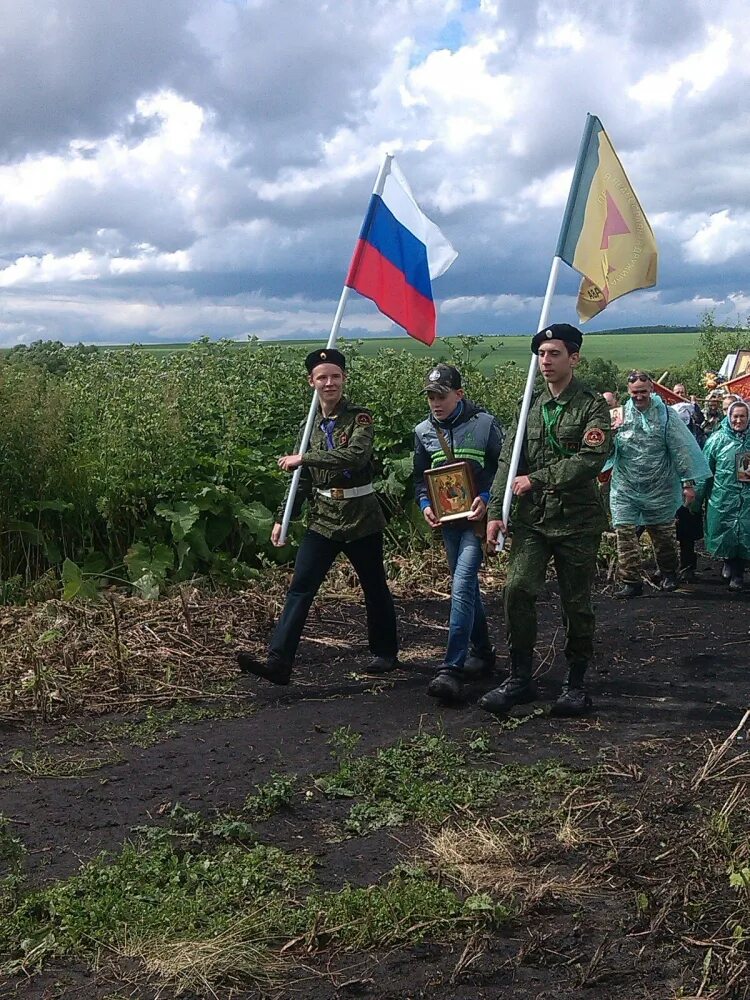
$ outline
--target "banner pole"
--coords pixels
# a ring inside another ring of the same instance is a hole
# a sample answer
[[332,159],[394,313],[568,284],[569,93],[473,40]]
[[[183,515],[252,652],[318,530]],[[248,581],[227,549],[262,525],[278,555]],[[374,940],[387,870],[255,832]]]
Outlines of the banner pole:
[[[298,467],[294,470],[286,501],[279,539],[279,545],[283,545],[286,541],[291,520],[293,507],[301,476],[302,468]],[[351,290],[349,286],[345,285],[342,291],[326,345],[326,349],[330,350],[336,345],[347,301]],[[299,453],[304,454],[308,448],[318,409],[318,394],[314,391],[299,448]],[[372,194],[381,195],[390,166],[393,155],[386,153],[378,173]]]
[[[513,483],[517,473],[521,455],[530,405],[537,373],[537,356],[532,353],[527,379],[518,419],[503,501],[502,519],[507,529],[513,494]],[[552,262],[537,331],[544,329],[548,324],[550,310],[562,258],[555,256]],[[499,534],[495,551],[501,551],[505,541],[505,535]]]

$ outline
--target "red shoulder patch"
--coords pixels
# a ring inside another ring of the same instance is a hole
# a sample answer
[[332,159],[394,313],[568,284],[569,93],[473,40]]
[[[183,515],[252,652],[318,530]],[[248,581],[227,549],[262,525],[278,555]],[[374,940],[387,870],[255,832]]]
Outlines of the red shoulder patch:
[[365,426],[374,423],[370,414],[365,412],[361,412],[357,414],[355,420],[355,424],[359,426]]
[[604,443],[606,436],[604,431],[600,428],[595,428],[588,429],[583,437],[583,443],[589,447],[597,447]]

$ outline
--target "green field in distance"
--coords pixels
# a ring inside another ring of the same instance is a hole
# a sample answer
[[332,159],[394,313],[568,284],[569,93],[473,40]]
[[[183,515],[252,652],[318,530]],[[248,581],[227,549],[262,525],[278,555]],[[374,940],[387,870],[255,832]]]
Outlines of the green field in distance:
[[[620,368],[641,367],[651,370],[656,377],[666,370],[682,365],[691,359],[698,346],[698,332],[594,334],[584,337],[583,352],[588,357],[602,357],[616,363]],[[530,338],[526,336],[488,336],[482,338],[482,342],[474,353],[483,354],[492,346],[492,353],[481,363],[484,369],[490,370],[497,364],[513,361],[526,367],[530,356]],[[366,355],[373,354],[382,348],[403,349],[424,357],[440,357],[447,338],[439,339],[429,348],[406,336],[401,337],[375,338],[356,341],[359,350]],[[155,353],[169,353],[187,350],[189,344],[145,344],[141,349]],[[323,340],[317,341],[288,341],[289,346],[311,348],[323,345]],[[253,349],[247,342],[237,341],[237,349]],[[347,340],[342,337],[340,346],[345,347]],[[266,340],[255,343],[271,343]]]

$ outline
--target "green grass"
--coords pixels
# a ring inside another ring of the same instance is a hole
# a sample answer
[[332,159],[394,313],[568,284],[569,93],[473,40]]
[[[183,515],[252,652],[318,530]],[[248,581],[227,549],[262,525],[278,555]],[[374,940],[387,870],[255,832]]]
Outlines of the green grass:
[[[665,370],[686,364],[693,356],[698,346],[698,331],[678,331],[666,333],[662,331],[647,333],[598,333],[585,336],[583,353],[590,358],[599,357],[612,361],[621,368],[642,367],[652,370],[656,378]],[[482,370],[489,372],[498,364],[511,361],[527,367],[530,355],[528,335],[484,336],[480,344],[472,353],[474,357],[480,357],[491,349],[491,353],[479,363]],[[398,337],[365,339],[357,342],[362,355],[369,356],[384,348],[399,350],[403,349],[418,357],[440,356],[444,342],[439,339],[429,348],[408,337]],[[162,355],[186,351],[190,345],[186,343],[173,344],[153,344],[141,345],[145,352]],[[319,346],[321,341],[289,341],[289,347]],[[237,342],[237,349],[252,349],[252,344]],[[346,339],[342,337],[342,344],[346,345]],[[125,346],[110,349],[120,350]]]
[[14,910],[0,911],[0,953],[7,958],[0,975],[40,969],[52,958],[74,957],[93,959],[102,947],[134,956],[157,967],[162,977],[184,987],[208,984],[213,975],[224,980],[238,974],[261,983],[279,964],[281,945],[289,963],[291,945],[304,943],[306,954],[323,947],[360,948],[392,946],[500,927],[512,916],[512,906],[482,894],[462,896],[444,886],[420,866],[397,866],[381,884],[324,891],[314,885],[312,857],[300,852],[287,852],[260,844],[250,848],[223,844],[211,851],[185,844],[174,845],[164,831],[153,831],[159,835],[128,844],[114,857],[102,855],[84,866],[76,876],[28,894]]
[[592,771],[575,771],[553,759],[527,764],[495,764],[490,771],[472,764],[470,749],[474,747],[485,753],[484,746],[478,746],[477,733],[471,733],[469,746],[465,746],[442,734],[422,733],[368,756],[354,756],[358,735],[343,728],[334,734],[332,741],[339,765],[336,771],[319,777],[315,784],[327,797],[356,799],[344,824],[347,834],[361,836],[383,827],[398,826],[410,821],[436,824],[457,810],[482,808],[495,803],[504,793],[523,791],[533,801],[564,793],[589,782]]

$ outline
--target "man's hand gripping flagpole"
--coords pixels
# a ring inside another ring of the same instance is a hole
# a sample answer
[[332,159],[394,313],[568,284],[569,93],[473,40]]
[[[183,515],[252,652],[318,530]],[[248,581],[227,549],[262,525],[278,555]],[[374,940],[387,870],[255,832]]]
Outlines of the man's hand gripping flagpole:
[[[538,372],[537,357],[532,353],[527,379],[520,409],[503,500],[501,529],[495,542],[495,552],[503,551],[506,538],[513,495],[513,485],[516,477],[524,442],[526,423],[529,413],[534,386]],[[542,330],[548,323],[549,315],[561,261],[560,257],[554,256],[552,263],[537,330]]]
[[[537,330],[541,332],[548,324],[550,308],[560,264],[563,260],[584,276],[578,299],[578,314],[582,323],[604,309],[612,299],[639,288],[652,287],[656,282],[657,249],[651,228],[614,150],[598,118],[588,113],[583,133]],[[501,527],[496,542],[496,551],[503,549],[515,484],[537,370],[537,357],[532,354],[526,386],[519,415],[503,501]],[[621,268],[620,259],[626,264],[622,272],[632,277],[613,288],[608,287],[607,275],[617,269],[612,263],[612,254]]]
[[[286,502],[278,543],[279,547],[286,542],[295,499],[299,484],[302,468],[298,466],[294,471]],[[347,301],[351,290],[349,286],[345,285],[342,291],[325,349],[332,349],[336,344]],[[298,453],[303,454],[307,451],[312,433],[319,404],[317,392],[314,392],[299,448]],[[386,154],[375,182],[374,193],[381,194],[393,154]]]
[[[532,353],[526,384],[518,419],[503,501],[501,526],[495,542],[495,551],[499,552],[503,550],[508,529],[510,513],[513,496],[513,488],[520,461],[534,386],[538,370],[537,356]],[[562,259],[560,255],[569,228],[577,191],[580,184],[584,165],[584,156],[590,137],[592,125],[592,116],[588,115],[580,145],[558,239],[556,254],[553,258],[536,333],[542,330],[548,323],[552,300]]]

